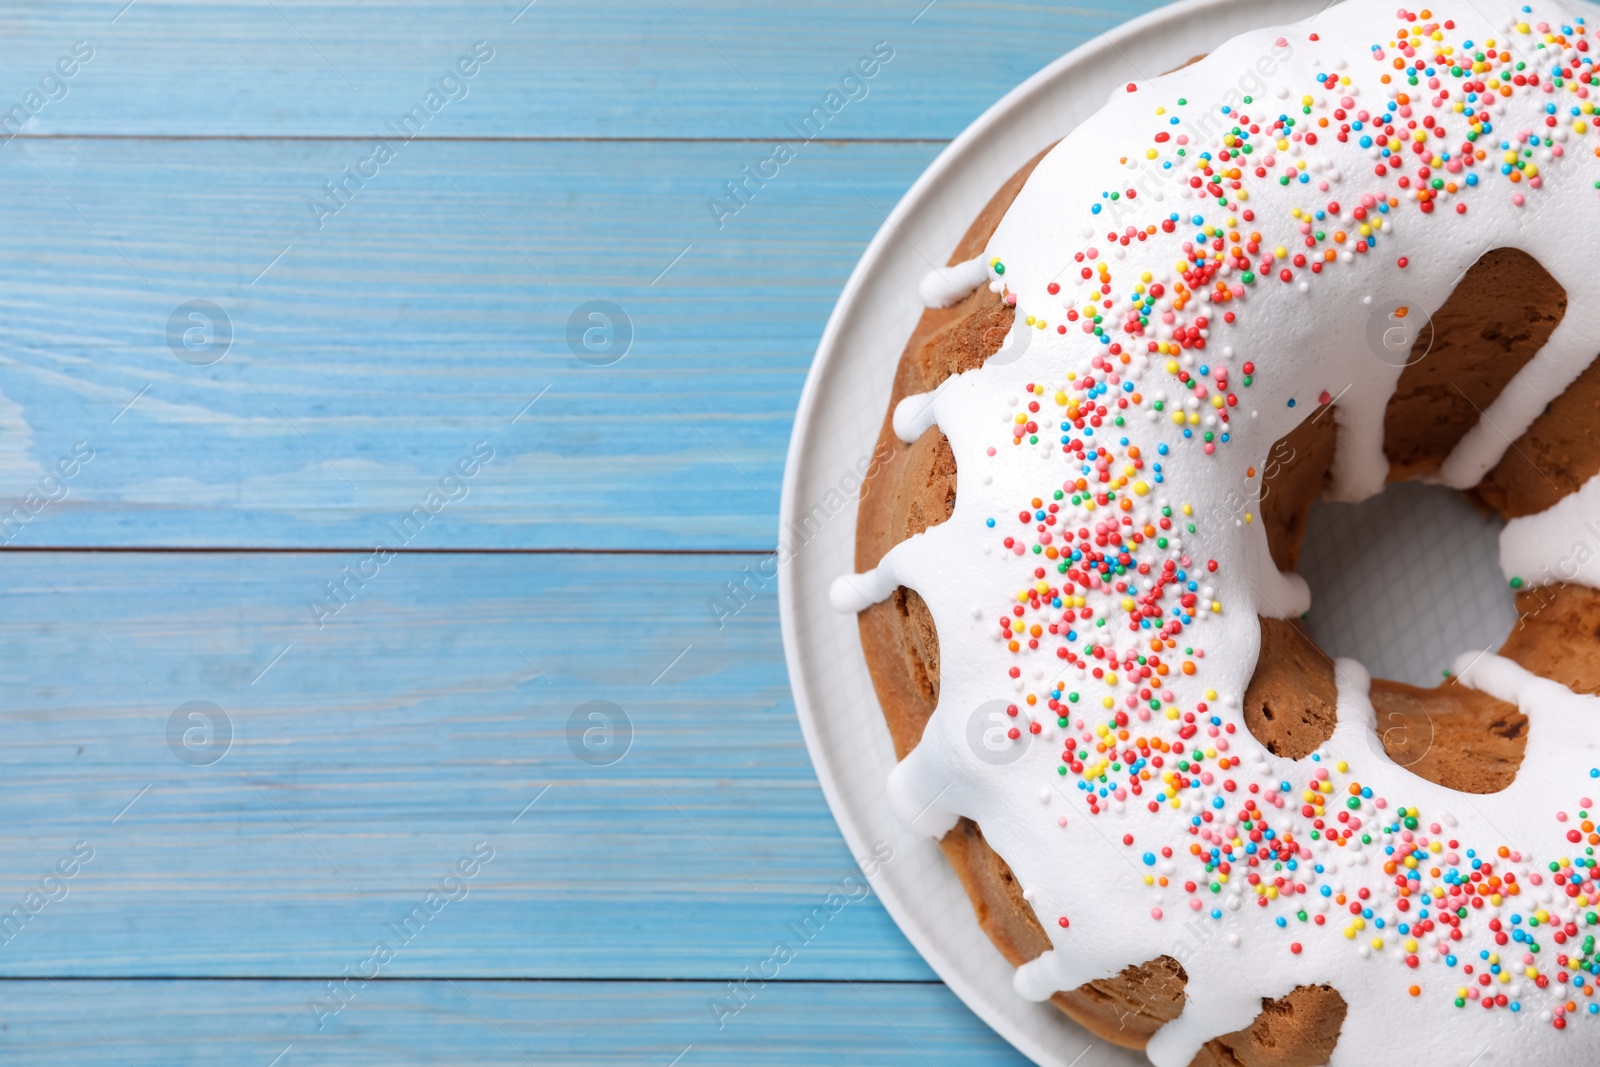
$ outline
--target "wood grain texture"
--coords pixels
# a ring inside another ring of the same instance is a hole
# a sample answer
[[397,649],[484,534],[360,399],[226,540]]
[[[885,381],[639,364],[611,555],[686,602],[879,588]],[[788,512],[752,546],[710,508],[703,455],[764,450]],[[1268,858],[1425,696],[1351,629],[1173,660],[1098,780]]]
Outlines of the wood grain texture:
[[467,95],[441,108],[425,135],[461,137],[775,138],[815,107],[875,42],[888,41],[896,54],[861,97],[828,122],[829,138],[950,138],[1018,82],[1097,33],[1158,5],[1144,0],[1065,5],[1036,0],[999,4],[984,0],[833,0],[803,5],[744,4],[733,0],[536,0],[470,4],[411,0],[374,6],[355,0],[137,1],[112,22],[128,0],[35,0],[9,6],[0,20],[0,69],[7,70],[5,108],[17,103],[76,41],[88,41],[95,55],[66,85],[67,95],[40,108],[26,130],[51,135],[373,136],[419,101],[476,41],[490,41],[495,56],[468,84]]
[[[354,142],[13,142],[0,193],[26,206],[0,234],[0,429],[0,499],[19,499],[78,441],[96,451],[61,503],[46,508],[9,541],[14,545],[294,546],[371,548],[476,441],[492,442],[496,458],[414,545],[423,547],[768,548],[775,544],[777,498],[793,412],[816,344],[846,276],[886,213],[937,151],[937,145],[813,145],[719,231],[704,201],[752,155],[748,144],[413,143],[319,230],[305,200],[362,149]],[[613,300],[633,323],[633,348],[611,367],[582,362],[568,344],[568,321],[583,302]],[[167,329],[176,308],[196,298],[215,302],[232,323],[232,346],[214,366],[196,366],[173,355]]]
[[[11,1063],[68,1062],[86,1067],[177,1067],[234,1063],[254,1067],[307,1067],[311,1065],[474,1065],[480,1067],[587,1065],[808,1067],[820,1063],[875,1065],[1020,1065],[1028,1062],[968,1012],[942,984],[776,983],[754,988],[745,1008],[718,1021],[709,1004],[728,999],[725,985],[694,982],[693,983],[381,981],[353,987],[348,1007],[318,1024],[308,1002],[329,995],[324,982],[30,981],[4,983],[0,1009],[0,1057]],[[1080,1067],[1095,1067],[1104,1046],[1085,1055]]]
[[[1082,5],[976,0],[755,5],[726,0],[366,4],[353,0],[26,0],[0,8],[0,192],[11,207],[0,242],[0,547],[334,549],[352,552],[7,552],[0,557],[6,690],[0,713],[0,1061],[81,1064],[885,1064],[1021,1062],[938,982],[872,897],[836,902],[857,870],[825,806],[794,718],[770,584],[756,555],[662,555],[645,550],[767,550],[774,542],[783,457],[801,384],[837,293],[884,216],[949,138],[1025,77],[1099,31],[1156,6],[1149,0]],[[894,56],[776,176],[719,219],[709,202],[773,152],[880,40]],[[578,306],[599,299],[620,305],[635,337],[621,362],[578,358],[568,332]],[[220,362],[172,349],[170,319],[195,299],[221,307],[234,336]],[[492,58],[405,143],[391,131],[479,40]],[[393,936],[399,950],[322,1029],[309,1003]],[[778,941],[798,951],[722,1028],[709,1002],[771,957]],[[587,701],[632,730],[619,762],[583,746]],[[330,201],[325,187],[372,157],[381,136],[395,157]],[[185,734],[194,700],[232,739]],[[368,555],[376,543],[466,554]],[[550,555],[482,555],[501,548],[572,550]],[[92,56],[55,75],[78,41]]]
[[[335,975],[358,962],[386,924],[398,923],[481,841],[495,856],[394,964],[392,976],[736,978],[860,877],[820,794],[792,709],[777,630],[775,588],[762,589],[720,629],[707,604],[744,563],[727,557],[402,555],[391,560],[319,630],[307,605],[361,556],[5,553],[0,562],[8,672],[0,765],[0,975]],[[784,978],[928,979],[932,975],[864,888],[822,916]],[[4,918],[79,841],[94,851],[61,898],[5,927]],[[168,730],[176,710],[193,700],[211,701],[231,724],[231,748],[208,766],[193,763],[224,751],[222,726],[187,749]],[[583,748],[574,710],[591,701],[610,701],[617,746]]]

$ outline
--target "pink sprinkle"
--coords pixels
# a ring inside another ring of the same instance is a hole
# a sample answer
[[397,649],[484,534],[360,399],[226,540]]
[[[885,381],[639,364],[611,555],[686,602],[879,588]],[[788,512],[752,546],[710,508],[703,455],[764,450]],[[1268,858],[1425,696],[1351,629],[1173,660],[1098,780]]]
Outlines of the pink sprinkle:
[[1155,920],[1160,921],[1163,917],[1163,911],[1159,908],[1153,908],[1151,911],[1151,917]]

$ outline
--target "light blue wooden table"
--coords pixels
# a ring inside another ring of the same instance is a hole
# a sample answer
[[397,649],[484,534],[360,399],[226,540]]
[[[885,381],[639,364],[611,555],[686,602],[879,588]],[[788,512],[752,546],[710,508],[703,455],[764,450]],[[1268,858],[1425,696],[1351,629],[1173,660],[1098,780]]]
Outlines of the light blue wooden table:
[[[853,868],[806,757],[782,660],[774,587],[719,626],[710,602],[774,544],[783,457],[801,385],[833,300],[882,217],[945,143],[1012,86],[1062,52],[1155,4],[866,0],[753,5],[733,0],[542,0],[470,5],[431,0],[37,0],[0,7],[0,575],[4,660],[0,720],[0,1063],[105,1064],[958,1064],[1019,1061],[937,981],[873,898],[846,906],[772,982],[731,992]],[[845,103],[772,179],[728,194],[837,89]],[[871,79],[843,80],[878,49]]]

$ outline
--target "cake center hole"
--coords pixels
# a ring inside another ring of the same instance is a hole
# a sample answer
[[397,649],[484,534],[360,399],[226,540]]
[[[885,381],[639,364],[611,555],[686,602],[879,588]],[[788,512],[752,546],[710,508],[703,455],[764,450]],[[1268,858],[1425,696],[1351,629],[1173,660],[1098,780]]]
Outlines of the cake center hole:
[[1505,521],[1479,510],[1452,488],[1402,481],[1359,505],[1319,502],[1310,512],[1298,570],[1311,586],[1312,608],[1305,621],[1309,635],[1329,656],[1356,658],[1375,676],[1423,687],[1436,686],[1461,652],[1500,647],[1517,620],[1513,595],[1499,568],[1498,538]]

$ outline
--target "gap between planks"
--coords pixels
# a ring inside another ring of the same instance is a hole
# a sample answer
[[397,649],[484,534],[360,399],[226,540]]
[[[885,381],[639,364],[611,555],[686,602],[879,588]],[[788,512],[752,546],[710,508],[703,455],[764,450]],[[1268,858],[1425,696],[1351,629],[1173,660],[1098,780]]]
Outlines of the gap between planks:
[[[715,977],[680,978],[676,977],[627,977],[605,976],[563,977],[480,976],[457,974],[445,976],[376,976],[362,981],[373,983],[405,984],[444,983],[459,981],[498,985],[579,984],[719,985],[742,978],[737,974]],[[0,988],[9,983],[44,982],[79,983],[202,982],[212,983],[239,982],[280,983],[321,981],[339,974],[261,975],[197,975],[175,974],[115,976],[37,974],[37,975],[0,975]],[[863,985],[868,986],[942,986],[944,982],[938,978],[916,979],[872,978],[783,978],[768,979],[767,985],[822,986]]]
[[[193,554],[318,555],[368,553],[373,549],[363,545],[306,547],[294,546],[46,546],[0,546],[0,553],[63,554]],[[766,556],[776,554],[777,548],[692,549],[644,548],[477,547],[444,547],[440,548],[405,548],[389,549],[391,554],[413,556],[446,555],[571,555],[594,556]]]
[[[775,141],[794,139],[792,132],[764,137],[584,136],[569,135],[541,136],[480,135],[446,136],[416,135],[404,143],[586,143],[703,144],[769,144]],[[17,133],[6,140],[28,141],[271,142],[368,142],[381,139],[373,135],[345,134],[310,135],[150,134],[85,133]],[[862,144],[949,144],[952,138],[840,137],[813,139],[806,144],[853,145]]]

